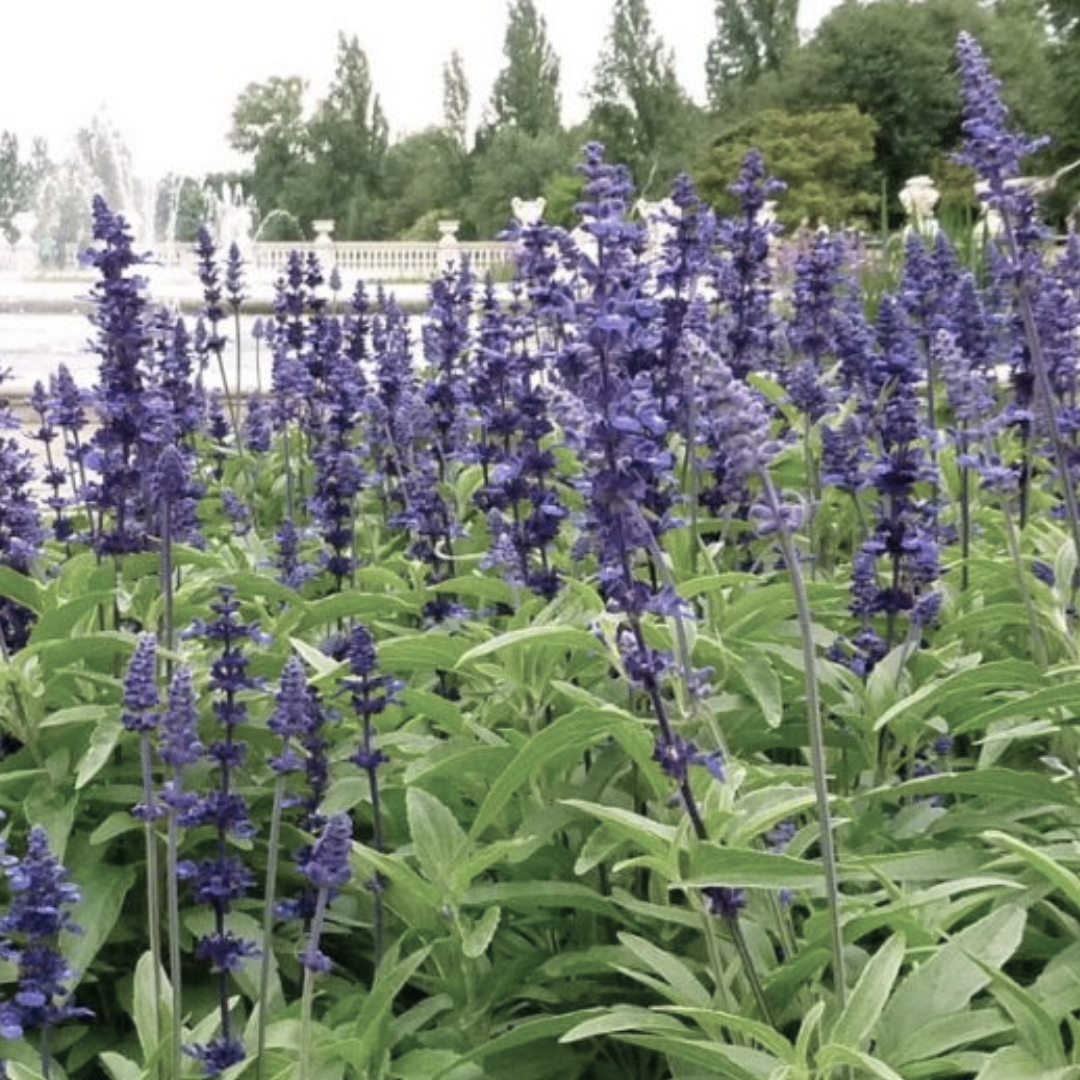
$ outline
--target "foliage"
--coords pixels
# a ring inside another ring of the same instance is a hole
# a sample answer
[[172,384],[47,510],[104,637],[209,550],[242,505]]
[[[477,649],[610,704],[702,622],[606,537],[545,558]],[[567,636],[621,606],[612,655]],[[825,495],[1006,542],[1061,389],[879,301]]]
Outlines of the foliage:
[[453,50],[443,69],[443,127],[463,154],[469,149],[469,130],[468,125],[471,94],[461,55],[457,50]]
[[244,188],[255,201],[262,217],[277,207],[289,208],[283,204],[283,194],[291,180],[302,171],[310,141],[305,114],[306,81],[298,77],[273,77],[262,84],[248,84],[233,107],[229,141],[234,150],[252,155],[252,168]]
[[1080,534],[1074,447],[1080,240],[1054,251],[1028,193],[1007,183],[1036,144],[1012,131],[981,49],[961,35],[962,161],[982,178],[1003,228],[977,263],[962,260],[945,235],[905,238],[894,266],[837,232],[789,239],[761,214],[776,187],[759,152],[748,153],[729,183],[738,205],[719,218],[681,176],[655,221],[639,221],[629,171],[593,142],[581,154],[575,231],[540,220],[514,227],[515,278],[499,288],[456,263],[429,284],[426,310],[409,320],[389,292],[360,284],[346,302],[299,251],[278,283],[263,341],[273,360],[270,384],[239,396],[222,321],[235,289],[235,260],[198,238],[203,331],[192,337],[151,299],[128,225],[99,196],[93,206],[91,345],[99,361],[94,386],[78,388],[62,368],[30,397],[35,458],[14,437],[0,441],[0,786],[9,888],[0,893],[0,1048],[9,1077],[311,1077],[401,1080],[734,1078],[1077,1077],[1077,914],[1080,909],[1077,595]]
[[667,187],[685,156],[685,147],[692,144],[696,110],[679,83],[670,51],[655,32],[645,0],[615,0],[609,32],[595,71],[590,93],[589,134],[604,144],[613,156],[627,164],[646,192],[650,190],[654,176],[661,187]]
[[9,131],[2,131],[0,135],[0,230],[9,242],[14,241],[16,232],[12,220],[15,214],[22,210],[30,209],[34,193],[47,168],[44,146],[39,143],[32,148],[30,160],[25,160],[21,157],[17,135]]
[[705,63],[707,96],[711,109],[721,109],[730,102],[732,84],[753,85],[764,72],[780,72],[789,53],[793,52],[799,44],[798,25],[799,0],[716,0],[714,11],[715,35],[708,44]]
[[[940,175],[942,156],[956,146],[960,134],[952,45],[960,29],[984,38],[995,17],[976,0],[933,0],[927,4],[904,0],[882,0],[869,6],[848,1],[833,9],[820,23],[811,42],[792,60],[776,90],[778,100],[791,111],[851,104],[875,120],[875,162],[879,187],[884,184],[894,222],[900,217],[896,196],[910,175]],[[1008,33],[1003,25],[998,40],[1002,45],[1028,50],[1038,24],[1015,18]],[[1027,124],[1022,114],[1017,122]]]
[[700,194],[722,212],[732,213],[737,201],[728,189],[729,179],[751,147],[760,150],[773,173],[784,178],[788,190],[778,200],[777,219],[790,229],[803,222],[860,223],[864,228],[874,220],[873,212],[878,200],[869,190],[875,122],[850,105],[835,109],[791,114],[768,110],[758,114],[747,128],[732,134],[712,147],[708,160],[694,175]]
[[509,4],[503,50],[506,63],[496,76],[491,95],[489,126],[496,131],[506,126],[515,126],[531,138],[560,129],[561,100],[559,86],[560,68],[559,61],[547,38],[546,21],[538,14],[534,0],[514,0]]

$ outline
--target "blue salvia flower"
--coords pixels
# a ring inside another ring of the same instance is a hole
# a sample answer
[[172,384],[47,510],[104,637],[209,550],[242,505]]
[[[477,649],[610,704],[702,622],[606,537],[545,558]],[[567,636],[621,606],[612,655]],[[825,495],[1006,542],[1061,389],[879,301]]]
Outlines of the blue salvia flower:
[[[33,489],[37,473],[31,452],[14,437],[1,436],[0,441],[0,563],[24,574],[28,573],[40,555],[46,532],[42,522],[37,496]],[[7,597],[0,600],[0,633],[8,653],[24,647],[35,617],[28,609]],[[5,401],[0,401],[0,428],[16,428],[22,425]],[[7,372],[0,372],[0,382],[7,377]]]
[[198,620],[191,632],[215,646],[216,654],[211,662],[209,686],[214,695],[213,712],[223,729],[223,736],[209,745],[206,754],[217,770],[217,787],[203,796],[191,813],[192,822],[211,826],[216,836],[215,853],[200,861],[179,863],[177,875],[190,882],[195,901],[209,908],[215,917],[215,929],[197,940],[195,955],[209,964],[219,980],[220,1035],[209,1043],[185,1049],[200,1062],[209,1076],[212,1065],[231,1057],[233,1062],[244,1059],[242,1045],[232,1033],[227,977],[258,951],[255,943],[235,936],[227,926],[227,916],[237,902],[245,897],[253,884],[253,875],[238,856],[230,852],[229,838],[250,839],[255,832],[244,796],[237,790],[236,779],[246,757],[246,745],[237,738],[237,729],[246,721],[248,709],[244,694],[258,687],[258,681],[248,673],[249,659],[243,645],[265,640],[256,625],[241,622],[240,605],[231,586],[219,586],[219,599],[210,605],[216,617],[209,621]]
[[688,332],[705,333],[704,307],[699,301],[703,285],[714,275],[717,259],[718,226],[714,212],[699,198],[689,177],[681,173],[674,182],[669,200],[672,212],[662,203],[663,237],[651,268],[660,309],[659,318],[661,326],[656,363],[651,366],[654,390],[661,413],[669,424],[683,433],[688,444],[694,440],[689,428],[695,414],[692,403],[694,389],[687,376],[686,336]]
[[156,729],[159,719],[157,710],[160,702],[156,674],[157,643],[154,634],[144,633],[139,638],[134,652],[128,664],[123,683],[121,721],[126,729],[139,734],[141,747],[143,791],[143,802],[134,810],[137,816],[151,821],[158,813],[153,801],[149,735]]
[[777,322],[773,309],[772,273],[769,263],[771,239],[779,227],[764,220],[764,205],[786,186],[768,175],[762,155],[751,149],[744,159],[738,179],[728,188],[739,200],[740,212],[737,217],[721,219],[717,235],[723,251],[715,273],[714,288],[722,310],[724,344],[721,350],[726,362],[736,376],[742,378],[752,372],[761,374],[774,368]]
[[270,450],[273,438],[272,416],[264,396],[257,391],[246,397],[247,405],[245,417],[244,438],[245,447],[251,452],[264,453]]
[[313,520],[323,538],[326,550],[324,562],[338,592],[351,580],[357,563],[355,549],[356,527],[356,502],[365,481],[357,439],[365,395],[365,387],[359,364],[357,339],[352,338],[348,352],[344,347],[338,320],[326,320],[326,332],[318,336],[326,344],[322,371],[316,385],[322,387],[321,401],[311,414],[311,454],[315,467],[313,490],[309,505]]
[[440,480],[446,479],[449,467],[465,450],[469,435],[465,371],[472,349],[470,325],[475,281],[467,260],[462,260],[449,268],[430,284],[429,301],[422,329],[422,349],[428,372],[424,394],[432,418]]
[[305,968],[314,973],[323,973],[330,970],[331,961],[319,948],[326,905],[352,876],[350,863],[352,832],[352,821],[347,813],[336,813],[327,818],[315,842],[302,852],[298,860],[298,869],[307,880],[316,897],[311,929],[308,940],[300,958]]
[[0,956],[16,967],[16,985],[13,997],[0,1003],[0,1037],[19,1040],[30,1030],[42,1031],[42,1071],[48,1076],[47,1030],[65,1021],[92,1017],[92,1012],[73,1003],[67,984],[76,976],[58,949],[61,931],[80,932],[68,911],[79,899],[79,890],[68,878],[66,870],[50,849],[47,834],[41,826],[33,825],[29,831],[25,854],[20,858],[5,853],[0,859],[12,896],[7,912],[0,920]]
[[[345,653],[350,673],[341,683],[348,693],[353,710],[361,722],[360,747],[348,758],[367,774],[372,812],[372,848],[380,852],[384,850],[381,795],[379,781],[379,768],[390,759],[377,747],[375,720],[395,699],[400,689],[400,683],[388,675],[379,673],[375,644],[370,632],[363,624],[357,624],[350,632],[345,647]],[[374,896],[374,950],[377,963],[382,954],[382,893],[385,881],[377,873],[367,883]]]
[[182,664],[176,668],[170,681],[167,702],[157,726],[156,749],[159,758],[170,770],[160,787],[161,801],[176,818],[178,824],[187,826],[198,822],[200,811],[198,794],[184,789],[184,770],[204,759],[205,749],[199,737],[199,717],[193,677],[189,666]]
[[144,434],[158,426],[150,422],[147,393],[152,355],[151,317],[145,276],[132,271],[146,262],[146,256],[134,253],[131,233],[122,215],[112,212],[100,195],[93,200],[92,210],[94,246],[84,253],[83,260],[97,270],[99,277],[92,288],[93,309],[89,318],[98,331],[91,348],[100,356],[94,402],[100,423],[92,438],[92,451],[82,463],[95,469],[99,478],[83,489],[88,503],[98,514],[92,542],[99,554],[117,555],[146,549],[147,527],[142,499],[146,455],[150,452],[143,442]]
[[53,422],[50,397],[43,382],[36,380],[29,399],[29,404],[38,417],[37,429],[29,433],[31,438],[40,443],[45,465],[42,481],[51,490],[45,499],[45,505],[49,507],[53,514],[51,531],[54,538],[61,541],[69,539],[74,532],[74,525],[66,513],[71,501],[70,495],[62,494],[68,482],[68,473],[61,463],[54,447],[61,433]]
[[844,273],[847,250],[843,239],[820,230],[796,256],[792,289],[793,314],[787,332],[793,357],[781,370],[780,377],[791,401],[811,422],[816,422],[827,412],[835,396],[823,383],[823,370],[826,363],[838,354],[838,326],[840,295],[850,284]]
[[1009,183],[1023,175],[1023,160],[1046,145],[1046,138],[1032,138],[1010,130],[1009,112],[1000,95],[1001,83],[993,74],[983,50],[973,35],[963,30],[957,37],[956,50],[960,72],[960,88],[963,117],[961,126],[964,138],[962,149],[955,156],[957,161],[974,169],[986,184],[985,200],[1007,216],[1019,210],[1026,215],[1023,205],[1031,194]]
[[543,441],[555,428],[548,416],[547,393],[537,380],[537,359],[497,301],[493,285],[489,282],[484,294],[474,362],[470,371],[470,394],[480,422],[478,452],[486,480],[474,499],[487,514],[492,541],[487,565],[501,564],[512,580],[550,599],[559,588],[559,577],[549,561],[549,549],[558,536],[565,513],[551,479],[556,467],[556,457]]
[[87,446],[83,441],[81,433],[86,427],[88,422],[86,411],[88,396],[77,384],[67,365],[60,363],[49,378],[49,422],[59,430],[64,440],[64,453],[70,487],[72,503],[78,503],[84,498],[86,482],[85,458]]
[[192,350],[192,338],[184,318],[176,317],[168,326],[160,339],[160,358],[157,370],[157,381],[160,391],[169,403],[173,430],[177,439],[188,440],[205,426],[207,405],[203,388],[199,385],[198,370]]
[[[898,618],[905,615],[913,630],[934,624],[942,597],[933,589],[939,573],[936,507],[917,491],[919,486],[936,479],[936,469],[926,456],[923,441],[920,387],[924,385],[917,345],[900,302],[889,294],[882,298],[878,322],[879,350],[868,372],[868,383],[881,403],[872,420],[872,433],[879,451],[867,471],[867,484],[877,491],[876,522],[854,557],[851,612],[862,620],[862,628],[878,652],[875,616],[886,615],[887,631],[883,639],[888,647],[894,644]],[[878,564],[884,563],[879,579]]]

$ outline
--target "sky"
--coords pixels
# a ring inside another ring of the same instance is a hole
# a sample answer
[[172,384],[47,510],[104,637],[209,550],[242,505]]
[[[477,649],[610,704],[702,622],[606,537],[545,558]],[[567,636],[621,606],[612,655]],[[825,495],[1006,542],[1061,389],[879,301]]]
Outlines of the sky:
[[[227,137],[233,105],[249,84],[295,74],[307,80],[312,99],[324,96],[332,78],[339,32],[356,36],[370,63],[373,83],[394,139],[442,120],[442,70],[453,49],[461,53],[476,120],[505,61],[502,50],[509,0],[309,0],[294,4],[257,0],[51,0],[9,3],[4,14],[5,53],[0,60],[0,129],[15,132],[25,156],[35,135],[46,138],[53,160],[64,158],[76,131],[103,115],[132,153],[134,172],[145,179],[241,168],[248,162],[229,149]],[[613,0],[535,0],[560,63],[564,123],[583,117],[586,89],[610,27]],[[654,28],[674,55],[682,84],[695,100],[704,102],[704,58],[713,29],[713,0],[648,0]],[[800,23],[810,30],[834,0],[802,0]]]

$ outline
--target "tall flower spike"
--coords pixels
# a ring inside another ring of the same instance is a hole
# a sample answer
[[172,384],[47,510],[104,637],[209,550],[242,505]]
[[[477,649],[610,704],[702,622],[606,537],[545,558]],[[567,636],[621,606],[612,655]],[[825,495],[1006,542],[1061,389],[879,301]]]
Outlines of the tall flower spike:
[[7,913],[0,921],[0,957],[14,964],[17,970],[16,991],[13,999],[0,1003],[0,1036],[10,1039],[22,1038],[27,1030],[46,1030],[64,1021],[92,1017],[92,1011],[73,1005],[67,985],[75,975],[59,951],[58,941],[61,931],[79,932],[67,909],[79,900],[79,889],[67,879],[67,872],[51,851],[45,829],[35,825],[30,830],[25,854],[22,859],[7,854],[0,859],[13,896]]

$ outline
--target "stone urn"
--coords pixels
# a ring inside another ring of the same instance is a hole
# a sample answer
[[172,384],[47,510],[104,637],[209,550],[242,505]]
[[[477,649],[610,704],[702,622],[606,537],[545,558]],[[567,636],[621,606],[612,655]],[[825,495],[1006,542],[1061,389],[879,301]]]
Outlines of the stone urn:
[[312,227],[315,233],[313,244],[317,247],[322,248],[333,246],[332,234],[335,226],[335,221],[331,219],[317,219],[312,222]]

